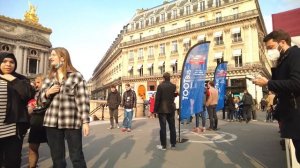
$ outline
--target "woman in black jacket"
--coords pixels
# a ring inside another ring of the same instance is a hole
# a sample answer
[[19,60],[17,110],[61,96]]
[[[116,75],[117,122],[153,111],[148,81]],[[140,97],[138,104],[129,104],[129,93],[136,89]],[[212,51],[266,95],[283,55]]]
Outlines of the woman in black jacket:
[[0,167],[20,167],[21,161],[21,155],[23,140],[29,126],[28,117],[27,103],[34,95],[34,90],[27,78],[15,72],[17,66],[17,62],[14,54],[10,53],[6,53],[0,52],[0,158]]

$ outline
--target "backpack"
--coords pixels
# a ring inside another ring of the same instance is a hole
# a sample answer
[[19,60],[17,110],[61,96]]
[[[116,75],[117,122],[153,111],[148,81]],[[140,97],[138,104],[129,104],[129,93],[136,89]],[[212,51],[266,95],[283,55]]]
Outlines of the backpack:
[[253,103],[252,96],[249,94],[244,94],[244,98],[243,103],[245,105],[252,105]]

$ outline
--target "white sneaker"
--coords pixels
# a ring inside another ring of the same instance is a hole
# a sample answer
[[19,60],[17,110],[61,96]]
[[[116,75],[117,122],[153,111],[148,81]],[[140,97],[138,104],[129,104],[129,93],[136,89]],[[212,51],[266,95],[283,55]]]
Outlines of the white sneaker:
[[157,145],[156,147],[157,149],[165,151],[167,149],[161,146],[162,145]]
[[118,128],[120,128],[118,123],[116,126]]

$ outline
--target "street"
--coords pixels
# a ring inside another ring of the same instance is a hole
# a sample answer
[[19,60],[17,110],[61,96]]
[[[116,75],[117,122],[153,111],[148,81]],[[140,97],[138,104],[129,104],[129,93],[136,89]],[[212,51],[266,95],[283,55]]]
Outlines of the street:
[[[169,148],[165,151],[156,150],[156,145],[160,144],[159,139],[159,123],[157,119],[150,119],[146,118],[138,119],[134,119],[133,124],[132,132],[122,132],[118,129],[108,130],[109,125],[109,121],[95,121],[91,123],[91,134],[83,140],[83,145],[86,162],[88,167],[95,168],[105,167],[108,168],[186,168],[204,167],[215,168],[258,168],[262,167],[277,168],[281,168],[286,167],[286,163],[285,152],[281,150],[279,143],[278,122],[269,123],[263,122],[266,113],[258,112],[258,121],[252,121],[247,124],[244,122],[228,122],[224,120],[219,120],[220,130],[216,131],[207,131],[204,133],[198,134],[190,131],[194,127],[194,122],[186,126],[181,125],[181,137],[189,141],[182,143],[178,143],[174,151]],[[40,153],[39,166],[44,168],[52,166],[52,162],[47,144],[42,144],[40,148]],[[27,137],[24,139],[22,165],[23,168],[28,167],[28,146]],[[72,167],[68,153],[66,153],[68,167]]]

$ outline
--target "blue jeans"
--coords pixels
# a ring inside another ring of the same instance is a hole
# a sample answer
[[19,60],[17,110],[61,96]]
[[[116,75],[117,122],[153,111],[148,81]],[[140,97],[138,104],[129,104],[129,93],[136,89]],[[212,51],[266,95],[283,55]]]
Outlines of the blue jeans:
[[124,114],[123,127],[126,128],[130,128],[131,129],[132,120],[133,114],[133,109],[126,109],[124,110]]
[[65,168],[66,166],[65,151],[65,138],[66,140],[68,145],[70,157],[71,161],[72,161],[73,167],[80,168],[86,168],[86,163],[84,157],[84,155],[82,149],[82,130],[80,129],[60,129],[48,127],[46,127],[46,131],[47,135],[48,143],[50,150],[54,168]]
[[202,127],[205,128],[206,126],[206,115],[207,117],[206,112],[207,114],[206,108],[203,109],[205,110],[199,113],[195,114],[196,116],[196,127],[199,127],[199,120],[201,116],[202,122]]

